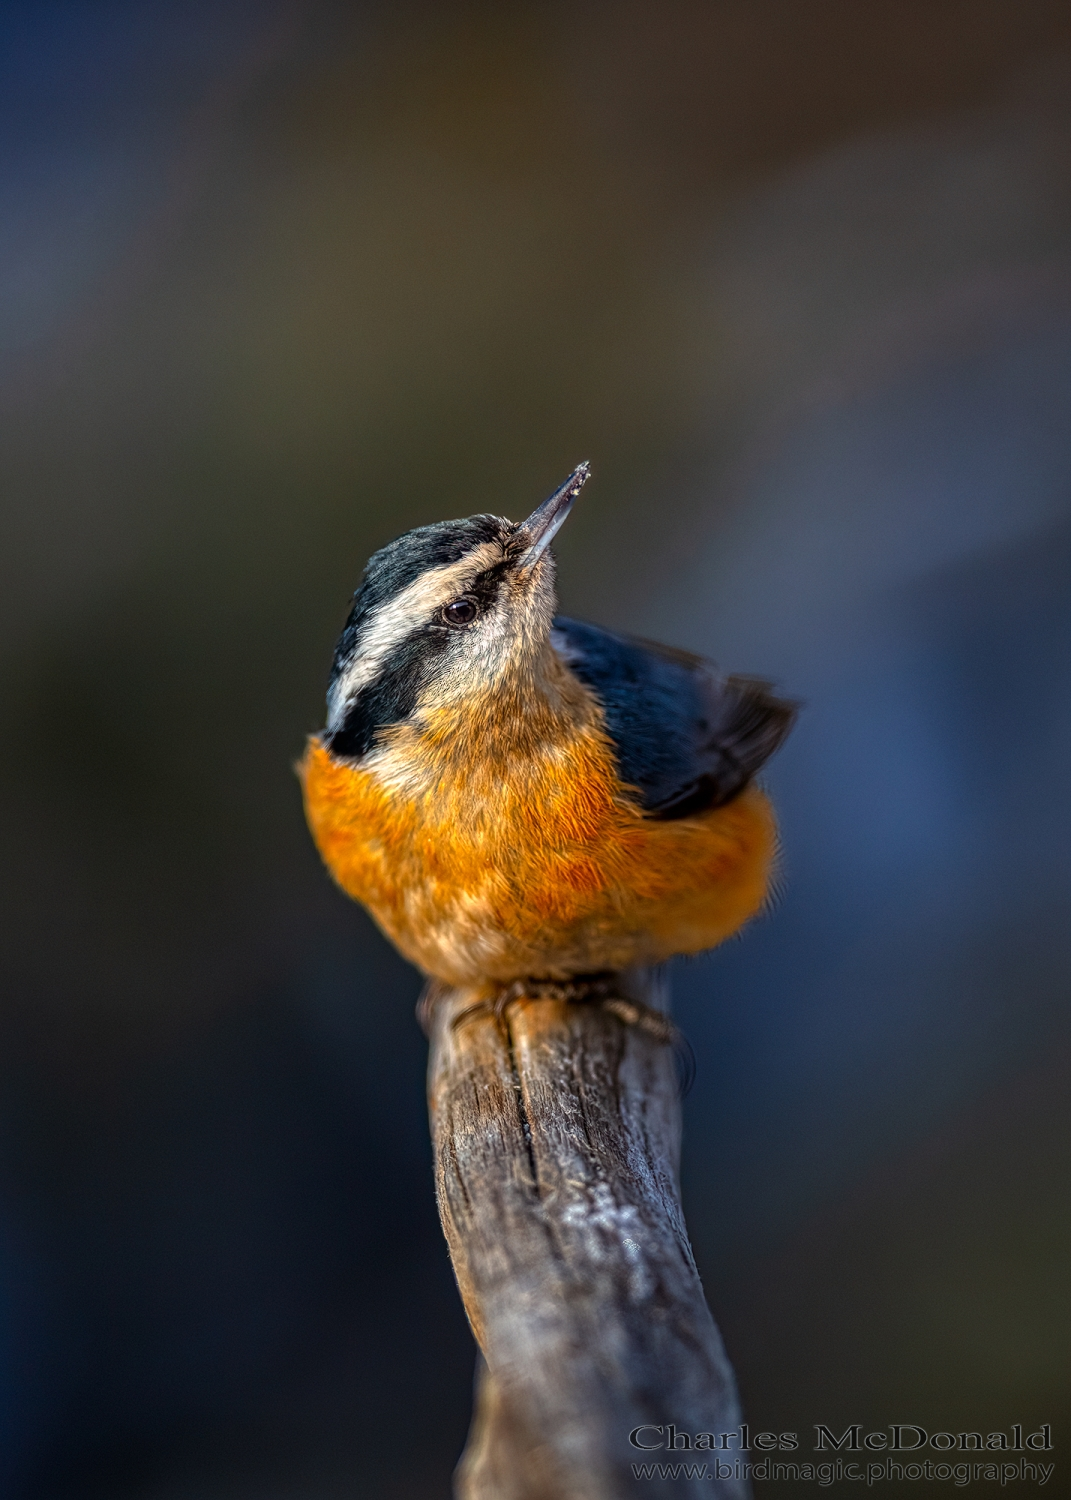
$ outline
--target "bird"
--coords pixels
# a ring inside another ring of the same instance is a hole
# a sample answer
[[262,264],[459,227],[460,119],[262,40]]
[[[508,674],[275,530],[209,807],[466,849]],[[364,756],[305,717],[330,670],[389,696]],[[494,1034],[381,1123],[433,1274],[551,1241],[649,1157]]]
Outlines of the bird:
[[789,733],[797,708],[760,679],[723,675],[701,656],[556,614],[555,565],[550,546],[591,473],[584,462],[521,524],[490,513],[417,527],[375,552],[365,569],[332,659],[325,729],[309,738],[300,769],[308,827],[329,873],[431,982],[453,987],[569,980],[651,966],[713,947],[736,932],[767,903],[779,845],[773,810],[755,775]]

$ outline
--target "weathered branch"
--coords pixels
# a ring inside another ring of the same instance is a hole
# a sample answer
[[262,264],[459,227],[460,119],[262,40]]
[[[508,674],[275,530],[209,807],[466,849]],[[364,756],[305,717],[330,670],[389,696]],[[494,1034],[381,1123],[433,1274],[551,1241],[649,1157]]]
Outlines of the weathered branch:
[[[639,1452],[627,1435],[642,1424],[669,1425],[687,1433],[732,1431],[740,1421],[733,1375],[701,1288],[682,1216],[677,1179],[680,1132],[679,1098],[672,1049],[642,1026],[626,1024],[602,1004],[517,997],[496,1017],[473,991],[439,992],[429,1010],[432,1034],[429,1091],[440,1212],[462,1297],[483,1356],[473,1428],[456,1478],[460,1500],[597,1500],[674,1491],[673,1482],[638,1485],[631,1466],[639,1460],[705,1460],[715,1454]],[[740,1497],[748,1487],[732,1478],[703,1486],[707,1495]]]

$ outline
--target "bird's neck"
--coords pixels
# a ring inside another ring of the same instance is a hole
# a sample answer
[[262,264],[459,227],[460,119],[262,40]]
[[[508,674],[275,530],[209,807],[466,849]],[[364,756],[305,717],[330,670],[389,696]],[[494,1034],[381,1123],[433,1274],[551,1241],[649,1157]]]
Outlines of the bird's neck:
[[494,774],[515,766],[520,758],[542,758],[601,725],[601,715],[594,698],[547,642],[534,659],[510,665],[493,683],[480,686],[462,696],[421,705],[400,736],[421,753],[438,774],[457,774],[477,765]]

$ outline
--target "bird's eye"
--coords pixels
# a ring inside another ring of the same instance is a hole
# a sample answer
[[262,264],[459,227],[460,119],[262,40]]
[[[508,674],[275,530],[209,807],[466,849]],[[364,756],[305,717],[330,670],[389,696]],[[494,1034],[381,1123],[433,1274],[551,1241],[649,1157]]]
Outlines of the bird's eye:
[[468,597],[462,597],[444,606],[442,610],[442,618],[446,624],[456,626],[468,624],[476,617],[478,610],[476,602]]

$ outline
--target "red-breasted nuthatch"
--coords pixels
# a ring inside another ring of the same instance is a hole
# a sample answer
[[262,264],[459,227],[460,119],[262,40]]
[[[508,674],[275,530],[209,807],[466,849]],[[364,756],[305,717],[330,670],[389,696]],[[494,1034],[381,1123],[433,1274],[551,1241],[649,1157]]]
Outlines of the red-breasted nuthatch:
[[584,463],[521,525],[487,513],[414,529],[381,549],[368,563],[334,656],[325,730],[309,742],[302,769],[308,824],[328,869],[342,889],[365,905],[403,954],[431,976],[455,985],[536,978],[563,980],[708,949],[736,931],[766,901],[777,836],[770,804],[751,778],[785,738],[795,711],[760,681],[721,676],[700,657],[555,615],[554,566],[549,546],[590,472]]

